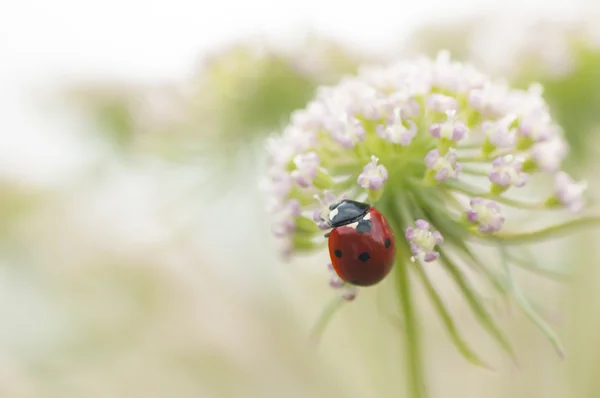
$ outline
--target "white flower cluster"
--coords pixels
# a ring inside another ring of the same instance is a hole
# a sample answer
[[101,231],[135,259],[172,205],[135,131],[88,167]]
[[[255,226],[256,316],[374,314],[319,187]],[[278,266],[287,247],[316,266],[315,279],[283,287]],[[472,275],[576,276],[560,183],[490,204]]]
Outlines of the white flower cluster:
[[[582,209],[585,185],[574,181],[560,169],[568,150],[560,128],[553,122],[539,86],[533,85],[527,90],[515,90],[502,83],[495,82],[470,65],[452,61],[446,52],[434,59],[422,58],[385,67],[371,67],[362,69],[357,76],[344,79],[338,86],[322,88],[305,109],[295,112],[283,133],[270,138],[267,177],[264,186],[274,218],[274,232],[285,240],[288,254],[297,249],[320,247],[313,240],[324,226],[314,214],[321,214],[322,207],[342,196],[357,198],[365,195],[374,200],[384,195],[401,195],[395,186],[410,187],[415,180],[451,191],[450,182],[461,184],[461,175],[473,173],[465,164],[474,165],[487,174],[489,194],[483,199],[471,194],[471,207],[463,209],[466,222],[476,226],[480,233],[497,233],[504,223],[498,203],[507,190],[524,187],[535,173],[550,173],[555,175],[554,193],[549,195],[548,206],[559,204],[573,211]],[[424,221],[407,235],[415,250],[420,246],[429,260],[435,258],[430,242],[421,246],[415,244]]]

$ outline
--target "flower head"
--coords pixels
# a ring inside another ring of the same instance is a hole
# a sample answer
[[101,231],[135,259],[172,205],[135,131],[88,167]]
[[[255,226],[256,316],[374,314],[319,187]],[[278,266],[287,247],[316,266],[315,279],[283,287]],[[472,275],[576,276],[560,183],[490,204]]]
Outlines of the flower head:
[[468,129],[466,125],[461,121],[456,119],[456,110],[450,110],[445,113],[449,119],[440,123],[435,123],[431,125],[430,130],[431,135],[436,138],[440,139],[444,139],[451,140],[455,142],[458,142],[464,138],[468,134]]
[[298,185],[305,188],[311,185],[313,180],[317,177],[320,163],[318,155],[314,152],[309,152],[305,154],[299,154],[295,156],[293,161],[296,167],[296,169],[290,173]]
[[489,179],[492,183],[501,188],[508,188],[512,186],[519,188],[525,186],[529,174],[522,172],[523,160],[512,155],[507,155],[496,158],[492,163],[492,170],[489,175]]
[[405,231],[405,236],[410,245],[412,254],[418,258],[422,258],[424,262],[432,262],[439,258],[439,253],[434,250],[435,246],[440,245],[445,241],[439,231],[432,231],[429,222],[422,220],[417,220],[415,223],[415,227],[407,227]]
[[516,115],[512,114],[508,114],[502,118],[494,121],[486,120],[482,125],[482,129],[484,133],[489,141],[489,143],[498,148],[510,148],[514,147],[517,141],[517,132],[513,125],[516,120]]
[[575,182],[567,173],[560,171],[555,176],[554,186],[555,198],[571,212],[579,212],[585,205],[585,200],[583,195],[587,189],[588,185],[586,182]]
[[[283,243],[284,252],[290,254],[322,250],[328,245],[322,233],[331,227],[330,218],[342,198],[368,203],[383,215],[394,233],[397,273],[432,262],[439,263],[456,282],[478,314],[486,312],[475,293],[470,292],[458,263],[458,258],[483,270],[482,275],[495,278],[496,271],[488,270],[489,261],[478,258],[472,248],[482,241],[499,247],[522,238],[524,243],[548,238],[548,233],[506,231],[504,206],[531,211],[560,207],[575,211],[583,207],[584,183],[576,183],[559,170],[567,151],[558,126],[554,123],[537,85],[525,90],[517,90],[489,78],[471,66],[452,61],[446,52],[434,59],[421,58],[388,66],[362,69],[357,76],[346,79],[336,86],[321,89],[305,110],[297,112],[282,136],[269,142],[265,190],[274,220],[274,231]],[[512,187],[521,188],[541,173],[555,173],[555,187],[540,185],[534,187],[546,193],[535,202],[522,202],[507,196]],[[507,343],[493,324],[486,323],[487,327],[505,349],[509,350]],[[351,284],[341,282],[332,275],[331,285],[337,289],[353,288]],[[346,298],[355,298],[356,291],[344,290]],[[494,286],[506,286],[503,281],[492,280]],[[387,245],[374,246],[371,250],[384,250]],[[344,228],[357,228],[358,222],[353,222]],[[408,283],[405,275],[396,279]],[[464,353],[463,341],[458,341]],[[411,306],[410,300],[401,304]],[[435,296],[435,289],[428,289]]]
[[441,155],[440,149],[432,149],[426,156],[424,160],[426,167],[435,173],[435,179],[440,182],[444,182],[449,178],[457,178],[461,168],[460,164],[457,161],[457,155],[455,150],[450,150],[445,155]]
[[402,121],[400,108],[397,108],[392,117],[387,120],[386,124],[381,124],[377,126],[377,132],[379,136],[390,142],[404,146],[409,145],[417,132],[417,128],[412,120]]
[[470,204],[471,208],[466,211],[468,221],[477,225],[480,232],[485,233],[493,233],[498,231],[502,228],[505,219],[501,214],[501,210],[499,205],[493,201],[487,200],[477,197],[470,200]]
[[358,177],[358,183],[361,187],[375,191],[381,188],[388,177],[388,173],[386,168],[382,165],[378,163],[379,159],[372,155],[371,160],[363,169],[362,173]]

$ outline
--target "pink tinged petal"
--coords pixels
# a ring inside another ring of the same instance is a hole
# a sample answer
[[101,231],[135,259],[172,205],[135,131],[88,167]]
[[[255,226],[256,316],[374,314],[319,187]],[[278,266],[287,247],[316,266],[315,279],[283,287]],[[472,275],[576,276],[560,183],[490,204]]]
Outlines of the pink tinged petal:
[[542,142],[551,138],[556,131],[546,107],[538,107],[522,118],[519,125],[519,132],[524,136],[536,142]]
[[473,223],[477,221],[478,219],[478,213],[471,209],[468,209],[466,213],[468,221],[472,222]]
[[528,179],[528,174],[521,171],[522,169],[523,160],[512,155],[508,155],[496,158],[492,163],[493,167],[489,175],[489,180],[493,183],[503,188],[507,188],[511,186],[519,188],[524,186]]
[[312,217],[313,221],[317,224],[318,228],[322,230],[326,230],[330,229],[330,226],[323,220],[322,215],[322,211],[319,209],[314,209]]
[[466,211],[467,219],[472,223],[477,224],[479,231],[483,233],[491,233],[499,231],[502,227],[504,223],[504,218],[500,213],[500,207],[494,202],[490,200],[484,200],[480,198],[474,198],[469,202],[472,208]]
[[376,130],[379,136],[388,141],[396,144],[400,144],[406,146],[410,144],[417,133],[417,128],[412,120],[402,120],[400,112],[397,108],[393,117],[388,119],[385,126],[377,125]]
[[447,168],[443,168],[435,174],[435,179],[439,181],[440,182],[446,182],[449,176],[449,171]]
[[418,243],[411,242],[410,245],[412,254],[415,255],[416,255],[420,254],[422,250],[420,245],[416,244]]
[[352,301],[357,298],[358,290],[355,286],[347,285],[346,285],[343,290],[342,294],[342,298],[347,301]]
[[428,96],[425,103],[426,103],[427,108],[435,112],[442,113],[452,110],[458,110],[458,103],[456,99],[452,97],[447,96],[440,94],[433,94]]
[[457,161],[456,151],[453,148],[441,157],[438,149],[433,149],[425,156],[424,162],[427,168],[436,172],[435,176],[436,180],[443,182],[450,178],[457,178],[461,168]]
[[556,198],[571,212],[578,212],[584,208],[585,202],[584,194],[588,186],[586,181],[576,182],[566,173],[561,171],[556,174],[554,186]]
[[291,147],[294,153],[301,153],[305,152],[317,145],[317,137],[314,131],[309,130],[293,125],[289,125],[283,132],[283,138],[286,143]]
[[494,121],[487,121],[483,122],[481,128],[483,132],[488,138],[493,145],[499,148],[510,148],[514,147],[517,141],[517,133],[516,129],[511,127],[517,118],[516,114],[509,114],[498,120]]
[[440,139],[441,137],[440,132],[441,134],[441,126],[439,123],[435,123],[430,126],[430,134],[435,138]]
[[312,185],[312,181],[317,177],[320,164],[320,160],[318,156],[315,152],[309,152],[309,153],[297,155],[294,159],[294,163],[296,166],[296,170],[292,171],[291,175],[295,180],[300,187],[308,187]]
[[345,284],[343,280],[342,280],[337,276],[333,276],[333,274],[330,278],[329,283],[330,287],[337,289],[342,288],[344,285]]
[[433,236],[435,239],[437,244],[439,245],[443,244],[444,240],[444,239],[440,232],[439,231],[435,231],[433,232]]
[[439,258],[439,254],[434,250],[435,246],[443,243],[444,239],[439,231],[432,231],[429,223],[424,220],[418,220],[414,223],[416,228],[408,227],[405,231],[405,235],[409,243],[413,256],[421,258],[424,262],[430,262]]
[[467,127],[464,123],[460,122],[456,122],[454,125],[453,133],[452,138],[453,141],[457,142],[465,138],[468,132],[468,128]]
[[568,152],[568,145],[562,137],[557,136],[549,140],[535,144],[530,150],[531,158],[542,171],[552,173],[559,170]]
[[360,186],[372,190],[379,190],[387,179],[388,175],[386,168],[382,165],[378,164],[379,159],[373,155],[371,158],[371,162],[364,166],[362,173],[358,177],[357,181]]
[[299,201],[294,199],[291,199],[283,205],[281,209],[275,216],[275,221],[272,227],[272,232],[275,236],[282,237],[288,236],[292,234],[295,230],[295,221],[297,217],[301,215],[301,207]]
[[384,117],[392,109],[392,105],[388,98],[381,97],[377,97],[371,101],[367,101],[362,107],[359,112],[363,117],[369,120],[378,120]]
[[429,229],[430,225],[427,221],[419,219],[415,222],[415,226],[419,229],[421,229],[425,230]]
[[434,251],[430,251],[430,252],[425,253],[424,257],[424,261],[427,262],[432,262],[438,259],[440,255],[439,254],[439,253]]
[[427,168],[432,169],[436,163],[439,158],[439,151],[438,149],[434,149],[429,152],[426,156],[424,160],[425,164]]
[[492,171],[489,175],[489,180],[493,183],[501,187],[509,187],[510,185],[511,180],[509,175],[505,173],[503,173],[496,171]]
[[436,123],[430,126],[430,134],[434,137],[439,139],[442,138],[448,139],[457,142],[461,140],[466,136],[468,132],[468,128],[462,121],[456,120],[456,116],[455,111],[446,111],[447,118],[446,122]]
[[329,128],[331,131],[332,138],[338,142],[343,147],[347,149],[351,149],[359,142],[365,141],[366,133],[361,122],[352,116],[346,115],[345,116],[331,122]]

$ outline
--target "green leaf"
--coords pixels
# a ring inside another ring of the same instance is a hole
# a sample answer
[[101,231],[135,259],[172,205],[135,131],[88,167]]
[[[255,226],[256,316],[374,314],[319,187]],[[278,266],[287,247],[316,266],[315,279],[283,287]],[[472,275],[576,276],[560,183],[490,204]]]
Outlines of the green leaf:
[[548,339],[560,357],[564,359],[565,355],[561,341],[552,329],[533,308],[519,288],[515,280],[508,257],[506,248],[504,246],[500,246],[500,252],[502,263],[506,271],[512,292],[516,302],[530,320],[537,325]]
[[425,288],[427,293],[435,308],[438,314],[442,320],[453,342],[461,354],[470,362],[474,364],[491,370],[491,367],[478,357],[478,356],[468,345],[464,340],[457,329],[453,319],[444,305],[442,299],[437,292],[420,264],[415,263],[415,268]]
[[490,314],[482,303],[478,299],[459,269],[446,254],[445,250],[440,248],[440,260],[444,267],[453,279],[461,291],[480,324],[485,328],[496,341],[511,357],[517,363],[517,359],[511,346],[504,334],[496,324]]

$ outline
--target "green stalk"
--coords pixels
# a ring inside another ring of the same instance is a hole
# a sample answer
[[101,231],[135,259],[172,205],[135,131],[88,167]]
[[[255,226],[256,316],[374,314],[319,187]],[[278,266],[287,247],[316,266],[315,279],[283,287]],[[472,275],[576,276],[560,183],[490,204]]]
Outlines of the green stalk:
[[[407,258],[404,250],[398,250],[397,261],[395,268],[398,299],[403,314],[405,327],[405,342],[408,391],[410,398],[426,398],[428,394],[425,385],[423,364],[422,359],[420,334],[414,305],[411,295],[411,286],[408,269],[406,262]],[[398,249],[403,246],[398,245]]]
[[442,299],[431,282],[420,264],[415,264],[415,268],[425,288],[427,293],[451,338],[452,341],[459,351],[467,360],[475,365],[491,370],[492,368],[483,361],[469,346],[461,335],[456,326],[452,317],[445,306]]
[[561,342],[557,335],[541,316],[537,313],[524,295],[519,289],[514,277],[511,266],[509,262],[506,249],[504,246],[500,246],[500,252],[502,263],[505,268],[508,277],[511,290],[516,301],[519,306],[530,320],[538,326],[553,346],[559,356],[563,359],[565,358],[564,350]]
[[404,318],[405,334],[406,367],[409,398],[426,398],[428,394],[425,381],[425,372],[422,358],[420,333],[414,303],[412,297],[412,289],[410,278],[408,265],[410,254],[406,241],[402,238],[404,229],[403,227],[407,222],[403,215],[410,214],[407,203],[405,198],[398,198],[396,203],[397,207],[392,204],[390,208],[392,219],[387,221],[392,222],[392,227],[396,233],[397,249],[395,270],[396,278],[396,292],[398,296],[400,308]]
[[503,233],[499,232],[494,235],[489,235],[479,234],[478,236],[488,241],[492,241],[496,243],[507,245],[523,245],[542,242],[548,239],[558,237],[562,234],[565,236],[571,233],[576,232],[583,228],[596,227],[600,227],[600,217],[596,216],[590,216],[576,219],[535,231],[520,233]]
[[444,267],[453,279],[459,288],[480,324],[485,328],[496,341],[511,357],[516,363],[517,361],[511,346],[504,334],[496,324],[490,314],[482,303],[478,299],[459,269],[453,261],[448,257],[443,249],[439,247],[440,256],[440,260]]

